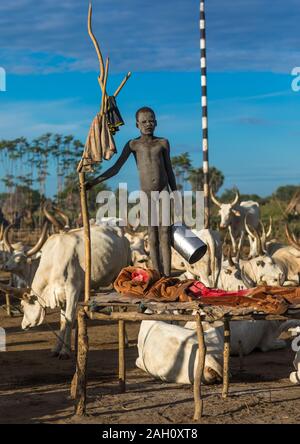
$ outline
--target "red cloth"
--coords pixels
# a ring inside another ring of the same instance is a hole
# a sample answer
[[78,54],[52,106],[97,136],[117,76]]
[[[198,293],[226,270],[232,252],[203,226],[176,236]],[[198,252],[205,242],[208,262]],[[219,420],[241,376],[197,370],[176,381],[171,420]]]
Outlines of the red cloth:
[[137,268],[136,270],[131,273],[131,277],[132,281],[139,282],[141,282],[146,283],[149,279],[149,274],[147,271],[143,269]]
[[198,281],[194,281],[194,282],[188,289],[188,291],[192,293],[193,296],[197,298],[214,297],[235,296],[246,296],[250,293],[249,290],[229,291],[227,291],[220,289],[209,288],[205,286],[202,282]]

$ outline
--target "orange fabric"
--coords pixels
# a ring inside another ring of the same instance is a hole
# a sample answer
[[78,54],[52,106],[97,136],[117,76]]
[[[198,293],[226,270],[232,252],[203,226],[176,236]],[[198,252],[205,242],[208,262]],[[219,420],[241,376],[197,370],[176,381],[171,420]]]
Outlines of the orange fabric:
[[[143,297],[146,291],[160,278],[159,274],[156,270],[152,269],[146,269],[148,270],[138,268],[136,267],[130,266],[122,269],[114,283],[114,287],[118,292],[123,293],[129,293],[133,295]],[[145,277],[145,270],[148,275],[148,279],[144,277],[143,281],[132,279],[132,273],[135,276],[139,275],[139,271]]]

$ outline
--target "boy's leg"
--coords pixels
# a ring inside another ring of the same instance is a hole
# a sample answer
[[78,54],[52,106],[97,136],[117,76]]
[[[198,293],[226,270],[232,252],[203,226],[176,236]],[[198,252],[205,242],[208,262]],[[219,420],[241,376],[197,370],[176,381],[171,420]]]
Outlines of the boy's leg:
[[161,274],[163,274],[162,263],[161,265],[159,250],[159,244],[158,227],[154,227],[148,226],[149,243],[150,251],[150,256],[152,264],[152,267],[157,270]]
[[159,241],[161,249],[163,265],[163,275],[168,278],[171,274],[171,227],[167,226],[160,226],[159,229]]

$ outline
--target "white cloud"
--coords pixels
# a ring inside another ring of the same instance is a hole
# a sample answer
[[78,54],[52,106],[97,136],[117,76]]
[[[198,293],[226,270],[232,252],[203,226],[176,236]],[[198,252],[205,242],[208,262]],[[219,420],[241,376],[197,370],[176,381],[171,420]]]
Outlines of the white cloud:
[[[94,0],[93,27],[105,54],[109,53],[112,62],[111,67],[112,71],[199,70],[199,0],[153,0],[149,2],[138,0]],[[207,31],[208,63],[209,69],[214,71],[233,70],[251,70],[289,72],[293,66],[299,65],[300,51],[298,43],[298,28],[300,13],[298,0],[273,0],[271,9],[269,0],[227,0],[223,8],[219,0],[211,0],[206,2],[207,16]],[[10,72],[62,72],[72,70],[86,71],[98,69],[94,48],[87,34],[86,25],[88,2],[80,0],[45,0],[38,2],[31,0],[14,0],[0,4],[0,36],[1,42],[0,59]]]

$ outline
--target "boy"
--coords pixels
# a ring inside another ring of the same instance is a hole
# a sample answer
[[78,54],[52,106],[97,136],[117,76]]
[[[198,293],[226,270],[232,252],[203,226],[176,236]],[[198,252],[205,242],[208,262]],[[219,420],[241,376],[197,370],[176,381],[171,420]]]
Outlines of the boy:
[[[112,177],[117,174],[132,152],[134,154],[139,172],[141,189],[148,196],[148,209],[150,209],[151,202],[156,203],[151,192],[172,191],[177,191],[175,176],[171,164],[169,143],[167,139],[156,137],[154,135],[154,131],[157,125],[154,111],[150,108],[146,107],[142,107],[136,113],[136,125],[142,135],[136,139],[130,140],[125,146],[119,158],[114,165],[87,185],[87,189],[96,184]],[[151,226],[150,215],[150,211],[148,211],[148,229],[150,249],[150,255],[153,267],[165,276],[170,276],[171,270],[171,251],[170,226]],[[160,258],[160,247],[161,249],[162,265]]]

